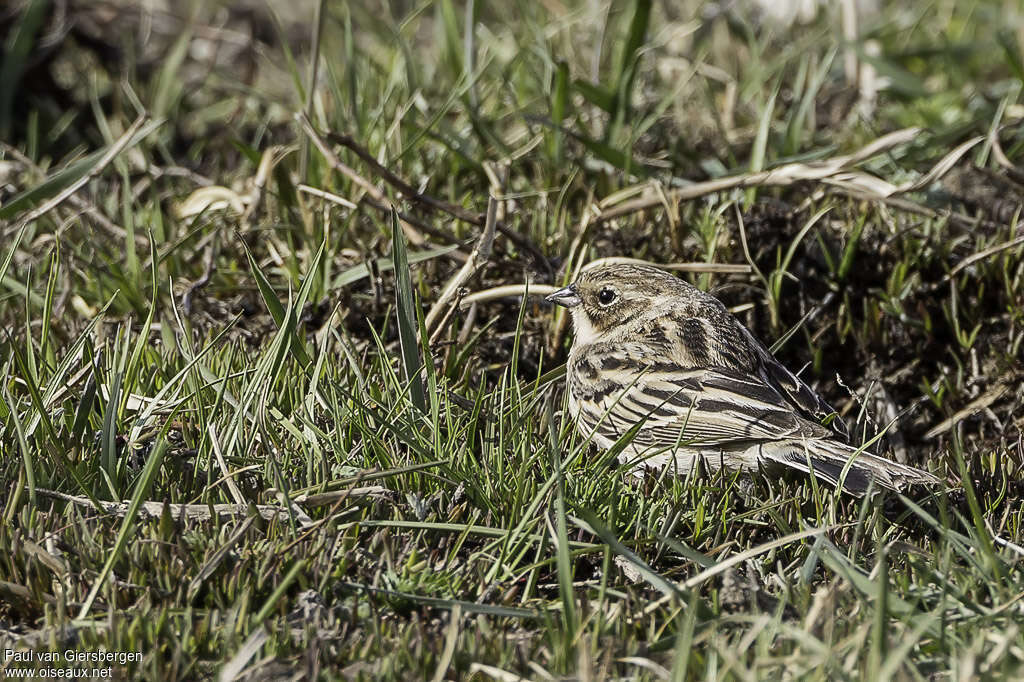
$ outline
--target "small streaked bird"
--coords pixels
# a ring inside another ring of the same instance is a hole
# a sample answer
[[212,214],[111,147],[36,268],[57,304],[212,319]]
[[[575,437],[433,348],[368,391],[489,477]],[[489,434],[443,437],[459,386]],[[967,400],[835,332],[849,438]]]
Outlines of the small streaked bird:
[[802,380],[782,365],[717,299],[670,274],[650,266],[608,263],[584,271],[576,282],[547,296],[547,300],[570,310],[575,334],[567,365],[568,406],[580,432],[607,450],[638,423],[635,435],[619,456],[624,461],[640,461],[647,467],[671,466],[684,475],[701,456],[709,467],[750,470],[780,465],[805,472],[854,494],[864,494],[873,480],[875,488],[899,490],[908,485],[939,483],[931,474],[884,458],[849,444],[847,428],[829,404]]

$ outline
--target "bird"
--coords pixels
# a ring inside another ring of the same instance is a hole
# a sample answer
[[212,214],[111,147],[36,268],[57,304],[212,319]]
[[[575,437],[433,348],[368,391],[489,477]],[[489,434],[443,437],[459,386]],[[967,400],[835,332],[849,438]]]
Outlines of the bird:
[[568,411],[579,431],[603,449],[610,449],[621,440],[628,440],[618,459],[635,463],[640,474],[646,468],[673,467],[679,476],[688,473],[700,457],[711,470],[726,469],[750,472],[779,466],[801,472],[858,497],[869,490],[899,491],[911,485],[936,485],[940,480],[926,471],[895,462],[851,443],[846,424],[828,402],[796,374],[787,369],[717,298],[656,267],[629,263],[606,263],[582,270],[575,282],[548,295],[545,300],[568,309],[575,333],[566,364]]

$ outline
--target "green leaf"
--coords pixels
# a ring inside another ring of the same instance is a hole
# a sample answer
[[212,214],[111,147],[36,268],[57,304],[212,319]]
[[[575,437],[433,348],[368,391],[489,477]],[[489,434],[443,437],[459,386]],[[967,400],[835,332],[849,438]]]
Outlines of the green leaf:
[[153,117],[162,118],[171,113],[172,104],[179,99],[183,91],[184,81],[181,72],[182,66],[188,54],[188,50],[192,43],[192,29],[186,25],[170,50],[163,57],[160,70],[155,84],[151,109]]
[[83,619],[87,616],[100,590],[110,575],[114,565],[128,545],[130,535],[134,541],[133,528],[140,509],[157,474],[168,447],[165,436],[173,421],[168,419],[160,433],[156,444],[149,457],[133,493],[129,506],[122,521],[114,547],[109,553],[106,561],[99,575],[95,580],[79,611],[78,618]]
[[1016,34],[1012,31],[1008,29],[1003,29],[996,32],[996,39],[1003,51],[1007,63],[1016,78],[1024,83],[1024,64]]
[[585,100],[611,114],[615,107],[615,96],[605,88],[599,85],[580,79],[573,80],[573,87],[583,96]]
[[255,279],[262,298],[275,323],[279,329],[284,328],[289,338],[290,347],[300,364],[306,366],[310,364],[311,360],[296,330],[296,321],[297,313],[304,304],[319,267],[324,249],[323,243],[314,258],[309,272],[304,280],[300,293],[299,302],[286,309],[281,303],[271,284],[263,274],[244,239],[239,239],[247,256],[251,271]]
[[574,137],[578,140],[595,156],[616,168],[624,171],[628,167],[632,169],[636,169],[636,164],[632,163],[628,154],[620,150],[616,149],[610,145],[575,133]]
[[673,664],[671,672],[671,682],[684,682],[688,679],[687,670],[691,651],[694,647],[693,642],[698,604],[698,592],[692,592],[687,607],[683,613],[682,618],[677,617],[677,621],[681,620],[675,642]]
[[[761,172],[765,167],[768,140],[775,109],[775,102],[781,86],[781,78],[776,84],[761,114],[754,142],[752,146],[748,170],[752,173]],[[748,208],[753,203],[757,191],[756,187],[750,187],[745,192],[745,203]]]
[[[18,411],[16,403],[5,385],[0,385],[0,402],[4,407],[10,421],[14,428],[18,447],[21,452],[25,475],[25,480],[29,495],[29,504],[34,506],[36,502],[35,451],[29,447]],[[15,507],[9,507],[8,515],[12,514]],[[4,521],[9,524],[12,520],[7,516]]]
[[259,267],[255,258],[244,239],[238,237],[247,257],[250,266],[250,270],[255,280],[262,299],[276,326],[280,328],[285,323],[286,312],[272,286]]
[[121,392],[124,375],[119,371],[115,371],[112,381],[108,386],[108,400],[104,408],[103,425],[101,435],[101,470],[107,475],[108,485],[113,486],[110,491],[112,495],[117,495],[117,490],[115,484],[117,480],[117,425],[118,407],[121,401]]
[[909,98],[926,98],[929,94],[921,77],[904,69],[885,57],[868,54],[860,45],[855,44],[851,46],[857,53],[859,59],[872,65],[879,76],[888,79],[892,91]]
[[18,21],[14,22],[4,45],[3,60],[0,66],[0,82],[3,86],[0,90],[0,139],[8,140],[12,118],[13,103],[19,96],[23,96],[19,91],[18,84],[28,65],[30,56],[37,44],[36,37],[46,18],[50,0],[30,0],[24,7],[23,13]]
[[[332,288],[340,288],[370,276],[370,268],[364,263],[352,267],[339,274],[332,284]],[[409,253],[407,255],[407,260],[410,265],[435,258],[452,252],[458,249],[459,245],[450,245],[433,249]],[[376,259],[376,267],[378,272],[386,272],[394,269],[394,260],[385,258]]]
[[619,59],[616,77],[615,96],[615,105],[611,113],[614,119],[621,120],[629,110],[632,91],[640,49],[644,44],[652,7],[652,0],[635,0],[632,17],[622,52]]
[[569,72],[568,65],[564,60],[558,62],[553,91],[551,97],[551,117],[554,125],[548,140],[550,157],[554,160],[556,164],[560,162],[563,154],[563,135],[561,127],[569,106]]
[[852,267],[858,244],[864,228],[867,218],[867,214],[862,214],[854,224],[853,228],[848,241],[844,249],[842,259],[838,268],[837,279],[841,282],[845,281]]
[[[796,154],[800,151],[803,133],[807,127],[807,123],[818,101],[818,95],[827,78],[838,49],[834,47],[826,55],[812,76],[803,93],[798,106],[792,110],[787,126],[786,137],[785,154],[792,155]],[[807,60],[801,64],[802,68],[809,68]]]
[[[573,573],[571,561],[567,528],[565,499],[564,494],[564,478],[558,457],[560,451],[556,448],[552,448],[551,453],[559,472],[555,504],[555,533],[557,572],[560,594],[563,606],[563,622],[566,632],[566,641],[574,641],[578,625],[575,604],[575,592],[573,588]],[[554,423],[550,399],[548,402],[549,424]]]
[[422,382],[419,376],[421,366],[416,335],[417,323],[405,237],[400,225],[397,211],[393,207],[391,213],[393,245],[393,257],[396,276],[396,315],[398,327],[404,380],[408,385],[413,405],[423,413],[427,412]]
[[518,618],[535,619],[539,617],[540,613],[526,609],[502,606],[451,599],[425,596],[350,582],[338,582],[337,586],[344,589],[383,595],[406,600],[412,603],[435,608],[451,609],[458,605],[467,613],[473,613],[489,615],[504,618]]
[[634,552],[621,543],[614,533],[602,523],[592,511],[584,509],[578,512],[583,522],[617,554],[621,556],[635,566],[640,574],[648,583],[668,597],[673,598],[680,598],[686,593],[676,585],[659,574],[646,562]]

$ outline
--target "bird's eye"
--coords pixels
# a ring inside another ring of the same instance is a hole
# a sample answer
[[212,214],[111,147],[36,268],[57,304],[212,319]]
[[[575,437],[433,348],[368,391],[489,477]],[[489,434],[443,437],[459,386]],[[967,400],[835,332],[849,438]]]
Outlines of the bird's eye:
[[598,294],[598,301],[602,306],[606,306],[612,303],[617,298],[617,294],[615,290],[607,287],[600,290]]

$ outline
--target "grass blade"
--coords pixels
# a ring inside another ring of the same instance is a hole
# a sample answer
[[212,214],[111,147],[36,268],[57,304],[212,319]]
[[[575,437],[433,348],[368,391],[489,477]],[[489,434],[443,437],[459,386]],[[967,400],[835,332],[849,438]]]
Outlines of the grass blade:
[[[114,145],[100,149],[54,173],[41,183],[19,194],[0,208],[0,220],[9,220],[20,212],[37,205],[53,197],[87,176],[104,160]],[[160,120],[146,122],[124,143],[121,153],[134,146],[163,124]]]
[[409,386],[410,398],[414,406],[422,413],[427,413],[427,409],[422,382],[419,374],[421,367],[416,331],[418,327],[417,316],[414,310],[414,296],[411,283],[411,276],[404,234],[400,226],[397,211],[393,208],[391,213],[393,250],[393,258],[396,275],[396,315],[398,327],[404,380]]
[[128,545],[129,537],[132,533],[136,517],[158,473],[168,446],[164,438],[170,422],[164,426],[149,457],[137,484],[114,545],[100,573],[95,580],[78,613],[78,618],[83,619],[87,616],[100,590],[110,575],[115,564]]
[[29,64],[30,55],[36,46],[36,37],[44,22],[50,4],[49,0],[30,0],[24,7],[22,15],[16,22],[6,41],[4,58],[0,67],[0,83],[4,84],[0,91],[0,139],[9,139],[14,101],[19,95],[19,82]]

